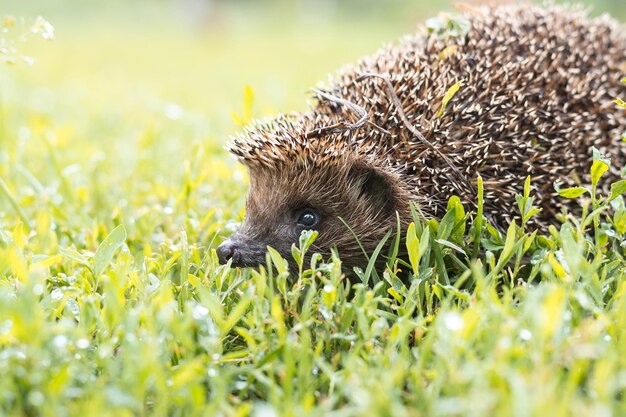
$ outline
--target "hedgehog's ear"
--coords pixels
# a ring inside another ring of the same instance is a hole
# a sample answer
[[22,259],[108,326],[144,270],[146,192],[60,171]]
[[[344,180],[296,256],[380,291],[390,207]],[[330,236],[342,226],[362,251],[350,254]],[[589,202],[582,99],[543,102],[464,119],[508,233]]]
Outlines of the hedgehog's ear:
[[391,210],[394,206],[392,184],[384,173],[376,168],[371,166],[359,165],[352,166],[352,172],[358,179],[360,186],[360,196],[364,196],[377,208],[383,211]]

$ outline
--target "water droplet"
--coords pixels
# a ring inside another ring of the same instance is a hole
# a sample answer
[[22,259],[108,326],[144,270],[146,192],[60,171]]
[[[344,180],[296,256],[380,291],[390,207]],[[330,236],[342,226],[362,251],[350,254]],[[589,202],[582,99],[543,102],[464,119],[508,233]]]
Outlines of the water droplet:
[[172,120],[179,120],[184,115],[184,111],[182,107],[177,104],[173,103],[168,103],[164,109],[164,113],[166,117]]
[[253,414],[251,414],[255,417],[277,417],[278,414],[276,412],[272,406],[268,404],[264,403],[257,403],[254,408]]
[[63,291],[57,288],[53,290],[50,295],[52,300],[55,301],[60,301],[64,296]]
[[78,347],[80,349],[84,349],[88,348],[90,344],[88,340],[84,338],[82,338],[76,341],[76,347]]
[[0,335],[8,334],[11,329],[12,329],[13,325],[13,321],[11,320],[6,320],[0,324]]
[[53,343],[57,348],[61,349],[65,348],[68,344],[69,342],[68,338],[64,335],[58,335],[53,338]]
[[457,331],[461,330],[464,326],[464,321],[461,315],[455,312],[450,312],[444,315],[444,323],[445,327],[452,331]]
[[519,335],[519,336],[522,340],[527,341],[532,339],[532,333],[527,329],[521,329]]
[[44,293],[44,286],[40,284],[37,284],[33,286],[33,290],[32,290],[34,295],[38,296]]
[[37,391],[31,391],[28,395],[28,401],[31,405],[36,407],[40,406],[44,403],[45,399],[44,395],[41,392]]
[[192,312],[192,317],[197,320],[204,319],[207,315],[208,317],[209,310],[205,307],[199,304],[197,304],[193,307]]

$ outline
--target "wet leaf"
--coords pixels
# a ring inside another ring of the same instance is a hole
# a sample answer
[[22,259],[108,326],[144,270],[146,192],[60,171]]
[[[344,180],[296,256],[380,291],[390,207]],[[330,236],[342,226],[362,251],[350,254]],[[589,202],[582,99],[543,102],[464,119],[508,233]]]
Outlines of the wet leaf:
[[94,275],[97,277],[108,267],[112,260],[116,250],[122,246],[126,239],[126,231],[123,225],[119,225],[114,229],[111,232],[100,244],[94,255]]

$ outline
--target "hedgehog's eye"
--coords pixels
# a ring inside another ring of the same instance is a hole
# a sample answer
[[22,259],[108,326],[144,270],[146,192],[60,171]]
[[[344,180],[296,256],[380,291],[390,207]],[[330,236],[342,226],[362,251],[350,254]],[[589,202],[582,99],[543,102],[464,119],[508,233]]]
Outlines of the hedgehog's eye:
[[316,210],[312,209],[305,209],[300,212],[297,222],[297,225],[306,228],[313,228],[319,223],[320,219],[320,215]]

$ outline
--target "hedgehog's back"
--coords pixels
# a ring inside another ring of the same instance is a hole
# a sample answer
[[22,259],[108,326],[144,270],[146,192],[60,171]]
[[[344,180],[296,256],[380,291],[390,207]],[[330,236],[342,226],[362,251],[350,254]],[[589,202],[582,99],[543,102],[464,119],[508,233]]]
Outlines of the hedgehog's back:
[[[596,147],[613,161],[612,175],[617,176],[626,159],[626,152],[619,136],[626,127],[626,114],[613,103],[626,90],[619,84],[626,66],[626,43],[622,28],[607,16],[589,20],[579,9],[522,5],[486,9],[466,15],[469,29],[464,35],[446,37],[431,32],[405,38],[398,46],[390,46],[363,60],[358,66],[344,69],[330,90],[335,95],[368,111],[368,124],[343,136],[348,142],[377,141],[377,156],[406,168],[407,180],[415,182],[416,194],[429,197],[430,206],[423,208],[434,215],[438,215],[451,195],[459,195],[467,202],[475,201],[475,194],[468,182],[474,183],[478,174],[484,179],[486,208],[494,219],[499,220],[515,213],[514,195],[521,192],[524,179],[531,174],[546,221],[554,221],[555,200],[554,183],[561,182],[564,186],[584,179],[591,162],[591,148]],[[355,118],[346,107],[327,100],[321,100],[306,118],[321,126]],[[364,74],[380,75],[389,80],[402,104],[402,114],[436,149],[421,142],[409,130],[382,79]],[[443,110],[445,98],[455,87],[459,87]]]

